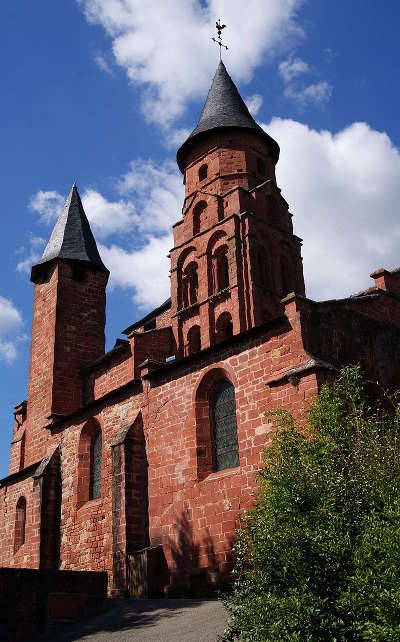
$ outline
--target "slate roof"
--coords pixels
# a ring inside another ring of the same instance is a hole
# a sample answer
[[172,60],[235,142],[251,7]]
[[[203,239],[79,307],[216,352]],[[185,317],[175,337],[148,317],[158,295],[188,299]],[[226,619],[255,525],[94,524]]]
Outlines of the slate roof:
[[57,221],[54,227],[49,241],[39,262],[32,267],[32,275],[36,272],[40,266],[56,259],[66,259],[78,261],[86,263],[103,272],[108,272],[100,257],[95,240],[93,235],[80,198],[77,186],[74,184],[71,189],[70,193]]
[[279,155],[279,145],[256,123],[239,93],[237,88],[229,75],[223,62],[220,61],[197,125],[190,135],[177,152],[177,164],[183,173],[185,157],[190,148],[208,133],[225,128],[240,128],[254,131],[264,138],[268,143],[274,158],[277,162]]

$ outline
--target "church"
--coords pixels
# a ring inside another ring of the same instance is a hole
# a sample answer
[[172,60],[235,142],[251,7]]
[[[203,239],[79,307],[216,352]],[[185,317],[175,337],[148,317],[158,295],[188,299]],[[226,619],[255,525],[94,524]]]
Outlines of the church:
[[243,512],[252,506],[263,450],[274,428],[266,413],[282,405],[299,420],[323,384],[333,379],[343,364],[360,363],[370,379],[391,390],[400,387],[400,270],[375,270],[370,288],[347,298],[317,302],[306,298],[300,240],[293,232],[292,215],[276,181],[275,170],[281,148],[253,119],[224,65],[220,61],[196,127],[176,154],[185,187],[183,206],[174,225],[170,264],[171,297],[144,317],[127,326],[111,351],[105,352],[106,289],[109,271],[102,261],[76,186],[73,186],[40,261],[32,267],[33,314],[27,399],[15,405],[8,476],[0,481],[0,567],[107,571],[110,595],[159,596],[201,595],[229,581],[232,564],[231,546]]

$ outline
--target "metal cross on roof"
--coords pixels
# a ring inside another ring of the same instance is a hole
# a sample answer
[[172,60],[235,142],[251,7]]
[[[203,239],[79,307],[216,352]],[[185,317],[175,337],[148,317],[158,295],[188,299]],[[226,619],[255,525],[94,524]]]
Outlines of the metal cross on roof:
[[227,26],[225,24],[221,24],[221,19],[217,19],[219,20],[216,23],[217,35],[218,33],[217,38],[212,37],[212,40],[219,46],[220,50],[220,61],[222,58],[222,48],[225,48],[227,51],[229,47],[222,43],[222,39],[221,35],[222,31]]

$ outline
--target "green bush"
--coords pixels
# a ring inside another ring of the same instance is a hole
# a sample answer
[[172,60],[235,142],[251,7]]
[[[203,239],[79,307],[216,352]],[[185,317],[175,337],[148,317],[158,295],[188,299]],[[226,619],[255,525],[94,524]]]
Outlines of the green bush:
[[344,368],[334,386],[324,387],[310,408],[306,426],[301,427],[282,409],[274,413],[276,428],[272,442],[264,451],[264,464],[259,473],[259,488],[255,508],[247,513],[234,545],[234,589],[226,603],[232,618],[222,640],[294,642],[327,640],[400,641],[400,414],[395,402],[391,413],[368,407],[359,367]]

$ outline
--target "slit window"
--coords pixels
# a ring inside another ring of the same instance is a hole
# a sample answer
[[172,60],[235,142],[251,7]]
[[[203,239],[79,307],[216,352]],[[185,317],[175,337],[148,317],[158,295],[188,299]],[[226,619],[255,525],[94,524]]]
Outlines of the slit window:
[[101,484],[102,454],[102,435],[99,429],[92,438],[90,450],[90,478],[89,499],[98,499],[101,495]]

